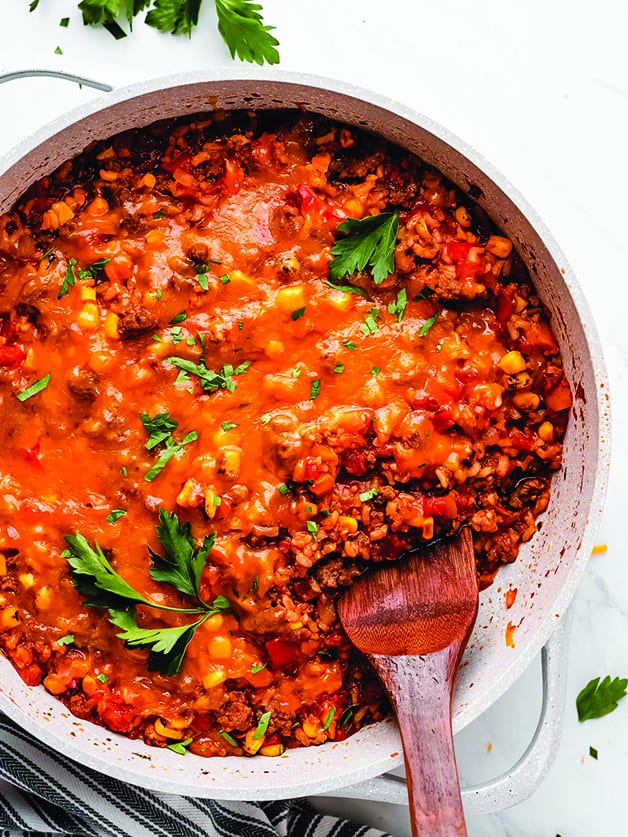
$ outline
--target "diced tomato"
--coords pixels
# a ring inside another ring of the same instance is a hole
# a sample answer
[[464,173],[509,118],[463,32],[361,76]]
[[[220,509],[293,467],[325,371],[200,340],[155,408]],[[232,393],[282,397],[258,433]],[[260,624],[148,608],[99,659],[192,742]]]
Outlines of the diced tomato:
[[447,495],[438,497],[425,497],[423,500],[423,514],[426,516],[435,516],[447,519],[454,519],[458,513],[457,505],[455,497],[448,493]]
[[297,190],[300,202],[300,207],[304,212],[312,214],[317,214],[327,223],[334,221],[338,223],[346,219],[347,215],[343,210],[338,207],[331,207],[307,185],[301,184]]
[[516,428],[511,430],[508,437],[512,446],[518,450],[525,451],[530,451],[534,450],[534,440],[527,434],[528,430],[525,433]]
[[438,410],[432,417],[432,422],[435,430],[442,433],[451,428],[455,423],[452,412],[452,408],[448,405],[445,405]]
[[470,249],[479,245],[473,242],[465,242],[449,241],[445,246],[446,255],[454,261],[462,261],[467,259]]
[[297,659],[297,651],[295,645],[281,638],[273,638],[265,643],[265,645],[269,660],[272,669],[282,669],[295,663]]
[[556,387],[545,394],[545,402],[548,408],[556,412],[570,408],[572,404],[572,398],[568,383],[564,377],[563,377]]
[[333,631],[327,635],[326,640],[326,645],[329,647],[340,647],[346,644],[347,641],[345,635],[339,631]]
[[225,165],[225,172],[220,181],[220,186],[223,194],[229,195],[233,195],[240,191],[244,181],[244,172],[242,168],[231,160],[226,160]]
[[221,520],[225,519],[229,516],[232,506],[232,502],[231,498],[226,495],[222,495],[220,504],[217,508],[216,513],[216,519]]
[[98,706],[98,714],[105,725],[114,731],[119,732],[128,732],[132,727],[135,710],[115,694],[110,694],[104,699],[99,701]]
[[361,476],[365,474],[367,470],[366,459],[366,452],[362,450],[355,450],[345,452],[342,458],[342,463],[346,471],[350,474],[356,476]]
[[40,469],[42,469],[40,461],[40,454],[41,438],[30,448],[24,449],[23,452],[24,459],[29,463]]
[[507,321],[511,316],[514,310],[514,307],[512,298],[503,288],[499,290],[497,295],[496,316],[502,326],[505,326]]
[[14,345],[7,345],[0,347],[0,366],[10,369],[14,369],[18,367],[26,357],[26,353],[20,346]]

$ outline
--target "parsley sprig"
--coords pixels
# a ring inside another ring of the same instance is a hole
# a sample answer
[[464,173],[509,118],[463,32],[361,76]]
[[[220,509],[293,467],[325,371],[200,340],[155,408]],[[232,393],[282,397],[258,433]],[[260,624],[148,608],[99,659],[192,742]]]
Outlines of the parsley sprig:
[[371,270],[375,284],[379,284],[390,274],[394,272],[394,251],[398,230],[398,211],[393,212],[384,212],[374,216],[367,216],[361,219],[349,218],[338,225],[338,230],[347,233],[345,237],[338,239],[331,250],[334,257],[329,266],[329,274],[331,279],[336,282],[343,277],[363,270],[368,266]]
[[198,363],[176,356],[167,357],[167,361],[187,375],[193,375],[198,377],[202,389],[206,392],[214,392],[222,387],[232,393],[237,386],[232,376],[242,375],[251,365],[251,361],[244,361],[234,368],[233,364],[224,364],[220,372],[213,371],[206,366],[205,359],[203,355]]
[[590,681],[581,691],[577,697],[576,702],[579,722],[583,722],[590,719],[599,718],[612,712],[617,708],[618,702],[627,695],[628,679],[616,677],[612,680],[608,675],[602,679],[598,677]]
[[157,414],[152,419],[148,414],[140,413],[140,418],[149,437],[144,447],[149,451],[161,444],[165,445],[159,452],[157,460],[144,476],[144,480],[149,482],[155,479],[173,457],[181,457],[186,445],[198,439],[198,434],[195,430],[190,431],[182,438],[180,442],[176,442],[171,432],[178,427],[178,422],[165,413]]
[[[170,585],[180,592],[197,600],[192,607],[173,607],[161,604],[135,590],[112,566],[98,543],[91,545],[80,532],[66,536],[67,548],[61,555],[68,561],[74,586],[85,598],[87,606],[108,609],[110,622],[122,631],[116,635],[130,647],[150,647],[149,669],[172,675],[179,673],[188,646],[196,631],[211,615],[230,609],[231,603],[226,597],[219,595],[209,604],[200,597],[200,578],[215,540],[215,533],[206,536],[198,548],[189,523],[181,524],[175,512],[170,514],[162,508],[159,512],[159,523],[155,528],[163,551],[159,554],[149,547],[152,564],[150,575],[153,580]],[[160,610],[199,616],[194,622],[172,627],[138,627],[135,607],[139,604]]]
[[[145,23],[153,28],[176,35],[190,35],[198,23],[203,0],[82,0],[78,4],[85,25],[104,26],[116,40],[126,37],[127,33],[120,23],[126,21],[131,29],[135,17],[146,10]],[[253,0],[214,0],[218,19],[218,29],[233,58],[237,55],[241,60],[261,64],[265,63],[279,64],[278,41],[271,33],[275,27],[264,25],[261,5]],[[28,8],[32,13],[39,4],[39,0],[33,0]]]

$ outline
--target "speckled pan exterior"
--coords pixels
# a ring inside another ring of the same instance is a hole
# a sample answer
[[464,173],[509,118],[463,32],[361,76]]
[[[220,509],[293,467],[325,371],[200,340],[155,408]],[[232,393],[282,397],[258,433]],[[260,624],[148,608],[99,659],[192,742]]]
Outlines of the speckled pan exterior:
[[[367,91],[323,78],[245,68],[172,76],[114,91],[60,118],[22,143],[0,162],[0,213],[8,209],[32,182],[82,150],[89,142],[160,119],[216,108],[305,108],[380,134],[437,167],[465,193],[472,197],[514,241],[549,312],[575,398],[565,444],[564,468],[554,477],[551,503],[538,534],[522,549],[518,562],[502,569],[492,587],[482,593],[478,619],[458,679],[454,703],[454,730],[461,729],[494,702],[518,677],[545,643],[570,602],[587,563],[602,507],[610,460],[608,385],[597,334],[587,305],[570,268],[548,230],[517,191],[492,166],[440,126],[401,105]],[[39,739],[82,764],[146,788],[203,797],[264,800],[328,792],[372,777],[401,764],[401,744],[392,719],[370,726],[344,742],[291,751],[278,758],[203,759],[151,748],[73,717],[41,687],[27,688],[5,658],[0,657],[0,709]],[[507,611],[503,592],[511,586],[519,590],[514,606]],[[507,623],[516,625],[514,649],[505,644]]]

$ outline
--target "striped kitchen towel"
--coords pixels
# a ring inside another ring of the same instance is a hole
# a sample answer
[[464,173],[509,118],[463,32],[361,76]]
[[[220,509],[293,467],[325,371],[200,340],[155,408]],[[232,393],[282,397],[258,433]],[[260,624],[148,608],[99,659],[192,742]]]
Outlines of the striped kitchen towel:
[[276,837],[389,837],[379,830],[318,814],[306,800],[297,800],[255,803],[209,800],[145,791],[78,765],[29,736],[0,713],[0,836],[6,837],[71,835],[77,837]]

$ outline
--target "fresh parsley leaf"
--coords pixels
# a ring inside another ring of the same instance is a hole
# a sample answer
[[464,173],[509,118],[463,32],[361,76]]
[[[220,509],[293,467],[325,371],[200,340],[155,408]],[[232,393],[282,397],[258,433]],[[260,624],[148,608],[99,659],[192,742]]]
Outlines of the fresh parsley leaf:
[[258,740],[262,738],[266,733],[270,720],[272,714],[270,710],[261,715],[259,722],[253,736],[254,740]]
[[109,678],[105,672],[98,674],[96,677],[97,680],[105,685],[108,681],[109,683]]
[[160,451],[157,460],[154,464],[144,476],[144,480],[150,482],[160,473],[174,456],[182,456],[185,445],[198,439],[198,433],[195,431],[191,431],[184,436],[180,443],[176,443],[172,437],[167,438],[165,442],[165,448]]
[[272,416],[268,413],[264,413],[260,418],[261,424],[265,425],[270,421],[271,417]]
[[148,664],[149,671],[156,671],[172,676],[180,672],[186,651],[198,627],[208,618],[209,614],[205,614],[193,623],[180,626],[161,628],[142,628],[138,627],[136,615],[134,610],[119,609],[109,609],[110,621],[117,627],[121,628],[121,632],[116,634],[130,648],[145,646],[150,646],[150,652]]
[[278,488],[278,492],[282,495],[287,495],[291,493],[291,491],[290,486],[285,483],[281,483]]
[[169,413],[160,413],[151,418],[148,414],[140,413],[140,418],[149,438],[145,445],[146,450],[151,450],[159,444],[171,437],[172,431],[178,427],[178,422],[170,417]]
[[321,388],[321,379],[315,379],[311,381],[310,396],[310,400],[315,400],[319,396]]
[[185,311],[181,311],[174,316],[169,322],[170,325],[176,325],[181,322],[187,321],[187,314]]
[[379,284],[390,274],[394,272],[394,251],[398,230],[398,211],[393,212],[384,212],[374,216],[367,216],[361,220],[350,218],[338,225],[338,230],[348,233],[346,237],[337,240],[331,251],[334,257],[330,263],[329,270],[331,279],[336,281],[347,275],[351,275],[370,266],[375,284]]
[[68,634],[63,636],[56,640],[57,645],[62,646],[68,645],[73,643],[75,638],[73,634]]
[[224,273],[226,274],[222,274],[219,278],[220,283],[221,281],[221,284],[225,285],[229,284],[231,280],[229,274]]
[[16,394],[16,398],[21,402],[24,402],[45,389],[48,385],[51,378],[51,373],[48,373],[40,379],[36,380],[33,384],[21,392]]
[[405,287],[398,291],[396,301],[388,304],[388,312],[395,316],[398,323],[402,320],[407,304],[407,292]]
[[67,28],[68,27],[70,22],[70,18],[68,17],[64,17],[60,19],[59,26],[63,28]]
[[335,715],[337,710],[336,706],[333,706],[330,710],[326,718],[323,726],[323,730],[327,730],[329,727]]
[[581,691],[577,697],[576,702],[579,722],[583,722],[589,719],[600,718],[612,712],[617,708],[618,702],[624,698],[627,693],[628,679],[613,678],[613,680],[607,675],[604,679],[596,678],[591,680]]
[[306,309],[305,305],[304,307],[300,308],[291,312],[291,317],[294,322],[304,316]]
[[183,741],[173,743],[166,745],[168,749],[180,755],[187,755],[187,748],[193,742],[193,737],[189,737]]
[[439,311],[434,314],[434,315],[424,322],[419,331],[419,337],[424,337],[431,329],[435,324],[439,317],[441,312]]
[[209,291],[209,284],[207,274],[203,272],[204,273],[197,273],[196,277],[199,285],[203,291]]
[[216,733],[220,736],[223,737],[225,741],[234,747],[238,747],[239,745],[237,741],[225,730],[220,730]]
[[208,555],[215,543],[215,532],[205,536],[202,546],[196,550],[196,541],[192,535],[190,523],[181,524],[175,511],[169,514],[162,507],[159,511],[159,523],[156,528],[157,535],[165,554],[161,556],[149,547],[149,551],[154,565],[150,572],[151,577],[156,581],[170,584],[181,592],[191,596],[199,597],[201,574],[207,562]]
[[347,340],[346,339],[342,341],[343,345],[343,346],[349,350],[357,350],[357,346],[353,341]]
[[374,365],[371,369],[369,374],[376,376],[381,372],[381,367],[375,366]]
[[76,276],[73,269],[77,262],[75,258],[71,257],[68,261],[65,275],[57,298],[60,299],[69,293],[69,288],[75,285],[76,281]]
[[225,421],[221,423],[221,427],[223,431],[227,432],[232,429],[238,426],[238,424],[233,422],[227,421]]
[[345,368],[344,364],[340,363],[338,363],[333,369],[333,373],[339,374],[343,373]]
[[313,535],[316,542],[318,539],[318,525],[315,521],[309,520],[306,523],[306,527],[307,531]]
[[377,332],[379,328],[376,321],[376,316],[370,311],[366,316],[364,322],[361,327],[362,332],[367,335]]
[[275,27],[263,25],[263,19],[261,15],[262,6],[252,0],[215,0],[216,9],[218,17],[218,29],[230,52],[232,59],[237,55],[241,60],[261,65],[265,62],[269,64],[279,64],[279,54],[276,48],[279,44],[278,40],[270,33]]
[[223,387],[232,393],[236,389],[236,384],[232,376],[243,374],[252,363],[249,361],[245,361],[235,368],[230,364],[223,365],[221,372],[216,372],[207,368],[203,356],[198,364],[186,359],[175,356],[166,358],[172,365],[187,373],[198,377],[202,389],[206,392],[212,392]]
[[375,497],[379,494],[379,490],[376,486],[370,489],[359,494],[359,498],[361,502],[367,502]]
[[63,55],[63,51],[60,46],[57,46],[54,51],[54,54],[59,55]]
[[127,514],[127,510],[121,509],[114,509],[111,513],[107,515],[105,519],[108,523],[112,524],[114,523],[123,516]]
[[32,12],[36,10],[39,4],[40,0],[32,0],[32,1],[29,6],[29,12]]
[[343,285],[334,283],[330,281],[327,281],[327,285],[332,288],[339,291],[363,296],[364,298],[369,299],[369,297],[365,290],[361,288],[350,285]]
[[190,35],[194,27],[198,24],[199,12],[202,0],[154,0],[154,4],[147,16],[145,23],[161,31],[177,34]]
[[128,36],[127,34],[117,22],[113,21],[105,21],[102,26],[113,36],[115,40],[120,40]]
[[153,219],[156,220],[160,220],[164,218],[164,213],[163,209],[160,209],[154,213],[153,214]]
[[110,258],[102,258],[84,268],[78,271],[78,278],[81,279],[96,278],[98,275],[111,260]]
[[268,663],[268,661],[263,664],[255,664],[250,668],[250,672],[254,674],[258,673],[267,667]]
[[590,745],[589,750],[589,754],[593,759],[598,760],[598,750]]

